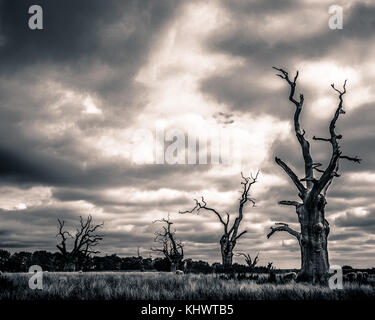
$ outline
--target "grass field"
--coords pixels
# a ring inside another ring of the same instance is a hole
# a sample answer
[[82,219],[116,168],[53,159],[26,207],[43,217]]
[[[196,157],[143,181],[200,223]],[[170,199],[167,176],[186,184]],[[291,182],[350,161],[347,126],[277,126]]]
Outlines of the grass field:
[[204,299],[227,300],[314,300],[375,299],[375,285],[344,284],[344,290],[332,290],[326,287],[291,282],[286,284],[272,284],[268,283],[258,284],[254,281],[246,280],[224,280],[215,275],[198,275],[192,274],[180,275],[158,272],[108,272],[76,273],[44,273],[43,280],[43,290],[31,290],[28,285],[30,274],[21,273],[3,274],[0,279],[0,300],[130,300],[194,300]]

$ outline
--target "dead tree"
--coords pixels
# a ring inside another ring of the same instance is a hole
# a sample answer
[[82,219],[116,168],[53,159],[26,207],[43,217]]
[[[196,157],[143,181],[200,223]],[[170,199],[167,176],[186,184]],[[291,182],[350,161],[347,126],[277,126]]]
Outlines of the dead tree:
[[209,207],[202,196],[201,201],[194,199],[196,204],[194,208],[188,211],[179,212],[182,214],[195,212],[199,213],[200,210],[203,209],[212,213],[215,214],[218,219],[223,226],[223,230],[224,232],[220,240],[221,253],[222,257],[222,262],[224,269],[228,270],[232,266],[233,256],[233,251],[236,245],[238,239],[247,232],[246,230],[239,233],[238,232],[241,222],[243,218],[243,210],[246,203],[250,202],[255,206],[255,199],[250,198],[249,194],[251,186],[256,182],[259,174],[259,170],[255,177],[244,177],[242,173],[241,174],[243,180],[241,183],[243,187],[241,191],[242,193],[239,203],[238,215],[235,219],[231,227],[230,226],[230,215],[227,211],[225,220],[220,213],[216,210]]
[[274,270],[273,262],[268,262],[267,267],[267,272],[269,273],[273,270]]
[[243,256],[245,259],[247,265],[248,265],[250,273],[252,274],[254,271],[259,259],[259,253],[258,253],[253,260],[250,255],[251,254],[248,254],[240,252],[241,253],[237,253],[238,256]]
[[[301,252],[301,269],[299,275],[300,280],[325,283],[327,280],[327,275],[329,268],[329,263],[327,245],[327,239],[330,229],[329,224],[325,217],[326,195],[333,179],[340,176],[338,173],[340,159],[343,159],[360,163],[360,158],[343,155],[338,141],[342,139],[342,135],[335,132],[336,123],[340,115],[345,113],[343,106],[343,98],[346,92],[346,79],[342,90],[337,89],[334,84],[331,85],[333,89],[338,95],[338,105],[333,117],[330,122],[329,129],[330,136],[327,138],[313,137],[313,140],[331,144],[332,150],[328,164],[325,169],[321,169],[322,164],[313,161],[310,151],[310,144],[305,135],[305,130],[301,129],[299,118],[303,108],[304,100],[303,94],[299,94],[299,99],[295,98],[295,93],[298,75],[298,70],[292,81],[289,75],[285,70],[273,67],[279,72],[278,76],[287,82],[290,88],[289,95],[289,100],[295,106],[294,119],[294,130],[301,149],[304,162],[304,167],[305,177],[300,179],[288,165],[279,158],[275,158],[276,163],[282,168],[289,177],[297,189],[300,201],[281,200],[278,204],[293,206],[295,207],[301,231],[294,230],[285,223],[277,223],[268,234],[266,238],[270,238],[275,232],[284,231],[296,238],[300,246]],[[315,172],[321,176],[316,177]]]
[[[62,255],[64,259],[64,270],[69,271],[75,271],[80,261],[84,263],[91,254],[97,254],[101,252],[93,249],[95,248],[103,238],[101,235],[96,234],[97,230],[103,227],[103,223],[94,225],[92,220],[92,216],[89,215],[85,222],[81,216],[80,219],[80,224],[77,228],[74,236],[68,231],[64,230],[65,225],[65,221],[58,220],[58,233],[55,237],[60,237],[61,241],[56,247],[58,248]],[[68,238],[72,238],[73,245],[70,251],[67,247],[67,242]]]
[[171,226],[173,225],[168,216],[168,219],[163,218],[163,219],[156,220],[152,223],[159,222],[166,224],[162,226],[161,231],[157,231],[155,234],[154,242],[158,243],[162,248],[151,248],[151,250],[156,252],[160,252],[167,258],[171,265],[170,270],[171,272],[175,272],[182,261],[184,256],[183,245],[180,241],[176,240],[175,234],[175,230],[171,230]]

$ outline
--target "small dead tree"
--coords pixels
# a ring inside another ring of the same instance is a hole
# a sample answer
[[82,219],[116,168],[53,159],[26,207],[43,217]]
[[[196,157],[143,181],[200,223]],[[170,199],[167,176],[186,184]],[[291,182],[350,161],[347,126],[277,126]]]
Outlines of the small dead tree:
[[[58,220],[58,233],[55,237],[60,237],[61,241],[56,247],[58,248],[62,255],[64,259],[64,270],[69,271],[75,271],[78,266],[80,260],[85,262],[91,254],[97,254],[101,252],[93,249],[104,238],[100,235],[96,234],[97,230],[103,227],[104,223],[100,224],[93,224],[92,217],[90,214],[85,221],[83,219],[80,215],[80,224],[77,228],[74,236],[68,231],[64,230],[65,225],[65,221]],[[69,251],[67,247],[67,243],[68,238],[72,238],[73,245]]]
[[253,260],[250,255],[245,253],[240,252],[236,254],[239,256],[243,256],[244,257],[247,264],[249,268],[249,270],[251,274],[252,275],[259,260],[259,253],[258,253]]
[[159,222],[164,224],[162,227],[161,231],[157,231],[155,234],[154,242],[158,243],[162,248],[151,248],[151,250],[156,252],[160,252],[167,258],[171,265],[170,270],[171,272],[175,272],[182,261],[184,256],[183,245],[180,240],[176,240],[175,234],[175,230],[172,230],[171,227],[174,223],[170,221],[169,215],[167,219],[163,218],[158,220],[153,221],[153,223]]
[[267,272],[269,273],[273,270],[274,270],[273,262],[268,262],[267,267]]
[[[339,160],[342,159],[360,163],[360,158],[343,155],[340,149],[339,140],[342,139],[342,135],[335,132],[336,123],[340,115],[345,113],[343,106],[343,98],[346,93],[346,85],[347,81],[345,80],[342,90],[337,89],[334,84],[331,85],[333,89],[338,95],[338,105],[329,126],[330,138],[325,138],[313,137],[313,140],[328,143],[331,145],[332,152],[326,169],[321,169],[322,164],[313,161],[310,151],[310,144],[305,135],[305,130],[301,129],[299,118],[303,108],[304,100],[303,94],[299,94],[299,99],[295,98],[295,93],[298,75],[298,70],[292,81],[287,71],[273,67],[279,72],[278,76],[287,82],[290,88],[289,95],[289,100],[295,106],[294,119],[294,130],[301,149],[304,162],[305,177],[300,179],[286,163],[279,158],[275,158],[276,163],[284,170],[298,190],[298,195],[301,201],[295,201],[283,200],[278,203],[284,205],[294,206],[296,211],[301,230],[300,232],[294,230],[284,223],[277,223],[266,236],[269,238],[275,233],[281,231],[287,232],[298,240],[301,251],[301,269],[299,275],[300,280],[325,283],[327,279],[329,264],[327,245],[327,239],[330,229],[329,224],[325,217],[325,207],[327,203],[326,198],[327,191],[335,177],[339,177],[338,171],[339,167]],[[315,178],[315,170],[321,176]]]
[[241,183],[243,187],[241,191],[242,192],[241,197],[239,200],[239,204],[238,215],[235,219],[231,227],[230,226],[230,215],[227,211],[225,220],[220,213],[216,210],[209,207],[202,196],[201,201],[194,199],[196,204],[194,208],[190,210],[186,211],[179,212],[182,214],[195,212],[199,213],[201,209],[203,209],[212,213],[215,214],[218,219],[223,226],[223,230],[224,232],[220,240],[221,253],[222,257],[222,262],[224,269],[228,270],[232,266],[233,256],[233,251],[236,245],[238,239],[247,232],[246,230],[239,233],[238,232],[241,222],[243,218],[243,209],[247,202],[251,202],[255,207],[255,199],[250,198],[249,194],[251,186],[256,182],[259,174],[259,170],[255,176],[251,175],[250,177],[244,177],[242,173],[241,174],[243,180]]

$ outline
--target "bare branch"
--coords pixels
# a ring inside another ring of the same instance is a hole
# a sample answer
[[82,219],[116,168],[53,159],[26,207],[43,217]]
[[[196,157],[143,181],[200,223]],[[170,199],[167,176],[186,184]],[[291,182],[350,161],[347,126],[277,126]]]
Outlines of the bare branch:
[[68,231],[64,231],[63,229],[65,225],[65,221],[60,221],[62,220],[58,219],[59,226],[58,229],[58,233],[56,236],[56,237],[60,236],[61,238],[61,243],[56,246],[65,257],[67,254],[67,250],[66,245],[67,237],[72,237],[70,233]]
[[272,67],[282,73],[283,76],[279,75],[281,78],[286,80],[290,87],[289,99],[296,107],[294,115],[294,127],[296,136],[299,143],[301,147],[302,154],[304,159],[305,167],[305,174],[307,178],[307,188],[310,188],[312,185],[310,178],[313,178],[313,172],[312,165],[313,161],[310,152],[310,146],[309,142],[305,139],[304,134],[305,136],[305,131],[301,129],[299,119],[303,107],[304,99],[303,94],[300,94],[299,102],[294,98],[295,93],[296,85],[299,73],[298,70],[292,82],[290,79],[288,73],[284,70],[280,68]]
[[244,177],[243,173],[241,171],[241,175],[243,180],[241,183],[243,186],[242,194],[240,199],[239,208],[239,213],[232,226],[229,231],[228,230],[229,236],[232,232],[231,240],[234,241],[240,237],[238,236],[237,238],[237,233],[241,222],[243,218],[243,209],[248,200],[249,201],[253,203],[254,207],[255,203],[254,199],[250,198],[249,195],[250,190],[251,186],[257,182],[257,179],[259,175],[259,169],[254,177],[251,173],[251,177]]
[[257,254],[255,258],[253,259],[252,260],[250,254],[248,254],[240,252],[235,255],[239,256],[243,256],[244,257],[247,264],[251,271],[253,270],[258,262],[259,258],[259,251]]
[[338,142],[343,136],[335,132],[336,123],[340,115],[346,113],[343,109],[343,97],[346,93],[346,88],[347,80],[345,80],[342,91],[336,88],[334,84],[330,85],[336,93],[337,91],[339,100],[338,106],[331,121],[329,126],[330,138],[325,140],[330,142],[332,147],[332,153],[330,161],[327,167],[324,171],[318,182],[314,186],[311,193],[310,192],[308,203],[313,202],[316,197],[322,192],[326,194],[328,188],[331,183],[333,178],[339,176],[337,172],[338,170],[338,163],[340,158],[359,163],[362,160],[356,157],[354,158],[346,156],[342,156]]
[[318,172],[323,173],[324,173],[324,170],[320,169],[316,167],[314,167],[312,168]]
[[314,178],[310,177],[305,177],[299,180],[301,181],[305,181],[312,182],[314,184],[315,184],[319,181]]
[[226,222],[227,227],[228,226],[230,221],[230,216],[228,212],[226,212],[227,219]]
[[180,214],[191,213],[195,211],[199,212],[201,209],[205,209],[207,211],[213,212],[218,218],[221,223],[225,226],[227,226],[227,225],[222,218],[219,212],[212,208],[208,207],[207,208],[207,204],[205,201],[203,197],[201,197],[202,204],[198,200],[194,199],[196,203],[195,207],[193,209],[186,211],[179,211]]
[[299,191],[302,197],[303,197],[306,191],[305,187],[302,185],[299,179],[295,173],[279,158],[275,157],[275,160],[278,165],[283,168],[285,172],[286,172],[293,182]]
[[246,233],[247,233],[247,230],[243,231],[238,235],[235,237],[236,240],[240,238],[240,237]]
[[326,138],[322,138],[314,136],[313,135],[313,140],[321,141],[330,142],[331,140],[332,139]]
[[[65,258],[71,258],[76,257],[80,254],[87,256],[93,254],[100,253],[96,250],[91,249],[100,243],[99,242],[104,238],[100,235],[95,234],[97,229],[103,227],[104,224],[92,225],[92,217],[90,214],[85,222],[84,222],[82,217],[80,217],[80,226],[81,227],[77,228],[75,236],[72,236],[68,231],[64,230],[65,222],[58,219],[59,226],[58,227],[59,231],[57,235],[61,237],[61,243],[57,245],[57,247]],[[73,247],[69,252],[67,249],[67,237],[73,238]]]
[[296,201],[282,200],[278,202],[280,203],[278,204],[282,205],[286,205],[298,207],[299,206],[303,204]]
[[289,224],[283,223],[275,223],[276,227],[270,227],[271,230],[267,235],[268,240],[275,232],[280,232],[282,231],[287,232],[296,238],[297,238],[298,241],[300,241],[301,235],[300,233],[294,230],[287,225]]
[[166,226],[162,226],[162,231],[156,232],[155,235],[154,241],[160,244],[163,248],[151,248],[152,251],[159,252],[163,253],[166,258],[172,263],[176,265],[182,261],[184,256],[183,245],[180,241],[176,240],[175,235],[175,231],[170,230],[173,224],[169,219],[169,215],[167,220],[164,218],[153,221],[154,222],[160,222],[166,224]]
[[361,163],[362,159],[360,159],[356,156],[354,157],[344,156],[340,155],[340,158],[343,159],[344,159],[358,163]]

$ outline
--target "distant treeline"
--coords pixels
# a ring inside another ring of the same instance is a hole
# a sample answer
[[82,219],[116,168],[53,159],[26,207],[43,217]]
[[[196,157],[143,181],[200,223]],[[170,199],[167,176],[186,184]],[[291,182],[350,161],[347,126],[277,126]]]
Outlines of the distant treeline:
[[[140,256],[126,257],[120,257],[115,254],[102,256],[85,257],[80,261],[78,261],[78,266],[77,270],[88,271],[124,271],[128,270],[149,271],[170,271],[170,261],[166,258],[144,258]],[[5,250],[0,249],[0,271],[5,272],[28,272],[31,265],[38,265],[45,271],[64,271],[65,262],[63,256],[58,252],[52,253],[47,251],[23,252],[17,252],[13,254]],[[225,272],[223,265],[219,263],[210,264],[204,261],[195,261],[191,259],[187,259],[177,268],[189,273],[201,273],[205,274],[214,272],[221,273]],[[249,267],[245,265],[234,263],[230,271],[241,273],[249,272]],[[269,273],[269,269],[265,266],[257,266],[250,272],[257,273]],[[282,270],[273,268],[273,272],[298,272],[298,269],[284,269]],[[353,268],[349,266],[343,266],[344,274],[353,270]],[[375,268],[370,269],[361,269],[361,271],[366,271],[375,275]]]
[[[156,258],[130,257],[120,257],[115,254],[110,255],[87,257],[83,257],[81,261],[78,261],[78,265],[77,270],[90,271],[113,271],[130,270],[149,271],[153,270],[160,271],[170,271],[170,261],[166,258]],[[5,250],[0,249],[0,271],[7,272],[28,272],[30,266],[34,265],[38,265],[45,271],[64,271],[65,262],[63,256],[58,252],[52,253],[47,251],[23,252],[17,252],[13,254]],[[222,264],[216,263],[210,264],[204,261],[195,261],[191,259],[187,259],[177,268],[185,272],[200,273],[225,272]],[[234,263],[231,269],[235,272],[249,272],[248,266]],[[267,267],[259,266],[252,272],[261,273],[267,272]]]

